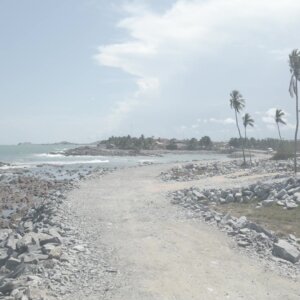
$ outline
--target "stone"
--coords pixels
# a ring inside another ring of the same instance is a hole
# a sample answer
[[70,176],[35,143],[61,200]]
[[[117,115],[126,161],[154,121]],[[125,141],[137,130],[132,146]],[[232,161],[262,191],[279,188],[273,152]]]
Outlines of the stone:
[[226,198],[226,203],[234,202],[234,198],[232,194],[228,194],[228,196]]
[[272,253],[273,255],[291,262],[294,263],[298,262],[300,258],[300,253],[298,249],[294,246],[287,242],[287,241],[281,239],[276,243],[274,243]]
[[31,232],[30,233],[26,233],[21,239],[17,241],[16,246],[17,250],[20,252],[24,252],[28,250],[28,245],[37,245],[39,244],[39,240],[37,238],[35,233]]
[[242,193],[236,193],[235,196],[235,198],[237,202],[241,202],[242,200]]
[[39,233],[38,236],[39,241],[41,246],[42,246],[49,243],[53,244],[57,244],[58,245],[62,243],[60,237],[58,236],[52,236],[47,234],[43,234]]
[[242,247],[246,247],[250,245],[251,244],[247,241],[238,241],[238,246]]
[[265,200],[264,200],[261,202],[262,206],[267,207],[272,206],[274,202],[275,201],[271,199],[267,199]]
[[261,226],[255,223],[251,222],[249,222],[246,226],[246,227],[259,233],[261,233],[261,232],[265,234],[270,238],[273,238],[273,234],[265,229]]
[[282,199],[287,193],[285,189],[283,189],[279,191],[276,196],[278,199]]
[[243,216],[239,218],[235,223],[235,227],[237,228],[241,228],[245,227],[248,221],[246,216]]
[[286,201],[285,205],[287,209],[293,209],[298,207],[298,203],[297,205],[294,201]]
[[80,252],[84,252],[85,250],[85,249],[84,245],[77,245],[73,247],[74,250]]
[[207,198],[200,192],[196,190],[193,190],[193,194],[199,199],[197,200],[203,200]]
[[21,261],[18,259],[11,257],[6,261],[5,267],[9,270],[14,270],[17,266],[21,264]]
[[1,229],[0,232],[0,242],[5,241],[12,232],[12,230],[10,229]]

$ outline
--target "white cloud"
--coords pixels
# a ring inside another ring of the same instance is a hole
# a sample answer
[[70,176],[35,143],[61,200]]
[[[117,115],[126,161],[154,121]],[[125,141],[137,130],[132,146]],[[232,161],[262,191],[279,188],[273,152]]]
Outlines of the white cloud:
[[[137,90],[133,96],[119,102],[112,110],[107,118],[109,127],[115,127],[120,126],[124,118],[144,102],[159,98],[160,90],[164,88],[164,83],[172,80],[172,76],[189,70],[196,60],[205,56],[219,53],[224,46],[233,46],[256,47],[267,53],[271,53],[275,59],[282,58],[287,55],[287,49],[275,49],[267,44],[273,42],[275,33],[282,32],[282,28],[288,28],[295,25],[299,18],[300,0],[189,0],[177,0],[165,13],[157,13],[145,7],[133,3],[123,6],[127,16],[117,24],[118,28],[128,33],[128,38],[122,41],[99,47],[95,60],[101,65],[120,69],[136,78]],[[225,119],[218,119],[210,118],[207,122],[222,124],[233,124],[234,120],[229,118]],[[270,124],[270,115],[264,115],[263,122]],[[161,101],[172,101],[167,99],[161,99]]]
[[210,118],[209,121],[209,122],[214,123],[222,124],[224,125],[231,124],[235,124],[235,120],[231,118],[221,119]]

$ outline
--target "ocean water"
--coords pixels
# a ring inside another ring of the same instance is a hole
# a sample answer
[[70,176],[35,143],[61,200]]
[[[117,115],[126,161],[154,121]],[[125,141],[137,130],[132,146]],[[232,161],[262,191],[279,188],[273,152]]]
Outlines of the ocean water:
[[[8,163],[16,167],[35,167],[42,164],[57,165],[62,165],[71,167],[80,165],[101,166],[107,168],[132,166],[140,164],[144,162],[162,163],[173,162],[187,162],[195,160],[208,160],[215,159],[222,160],[227,158],[223,155],[212,153],[193,153],[177,154],[168,153],[161,157],[130,156],[126,157],[106,156],[65,156],[59,153],[67,149],[76,147],[79,145],[68,145],[64,144],[46,145],[24,144],[22,145],[0,145],[0,162]],[[50,154],[53,152],[58,154]]]

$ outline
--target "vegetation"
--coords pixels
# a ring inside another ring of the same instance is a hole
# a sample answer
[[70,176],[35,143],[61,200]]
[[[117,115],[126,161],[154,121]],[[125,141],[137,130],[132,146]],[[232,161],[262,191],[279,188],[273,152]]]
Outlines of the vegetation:
[[242,95],[237,90],[233,90],[230,94],[230,107],[234,110],[235,114],[236,125],[237,127],[240,139],[242,142],[242,148],[244,164],[245,166],[246,162],[244,148],[243,141],[241,133],[239,126],[238,119],[237,115],[242,111],[245,106],[245,100],[244,100]]
[[172,150],[209,150],[213,149],[213,143],[209,136],[203,136],[199,141],[195,138],[183,140],[171,139],[163,139],[151,137],[145,138],[143,134],[138,138],[129,136],[115,137],[113,136],[106,140],[100,142],[98,146],[104,145],[108,149],[134,150],[136,151],[145,150],[163,149]]
[[145,138],[143,134],[138,138],[129,136],[117,137],[111,136],[108,140],[104,141],[106,148],[115,148],[125,150],[140,150],[144,149],[145,150],[149,150],[154,149],[155,145],[155,141],[153,137]]
[[276,109],[275,116],[275,120],[277,127],[280,140],[282,140],[279,124],[287,125],[286,124],[286,123],[283,119],[283,118],[285,114],[281,109]]
[[277,149],[276,153],[273,155],[272,159],[277,160],[284,160],[289,159],[294,157],[293,146],[291,142],[283,142],[285,143],[280,143],[278,148]]
[[285,236],[289,234],[293,234],[300,237],[300,207],[290,210],[285,210],[283,214],[282,209],[283,208],[275,204],[268,207],[264,207],[264,209],[256,209],[257,204],[259,200],[248,203],[236,203],[236,202],[223,205],[219,205],[213,208],[222,212],[229,213],[237,217],[244,216],[253,221],[275,232],[280,236]]
[[299,122],[299,113],[298,92],[298,81],[300,81],[300,50],[296,49],[292,51],[292,52],[289,56],[289,63],[291,75],[289,90],[291,97],[295,96],[296,100],[296,125],[294,143],[294,168],[296,174],[297,172],[297,141]]

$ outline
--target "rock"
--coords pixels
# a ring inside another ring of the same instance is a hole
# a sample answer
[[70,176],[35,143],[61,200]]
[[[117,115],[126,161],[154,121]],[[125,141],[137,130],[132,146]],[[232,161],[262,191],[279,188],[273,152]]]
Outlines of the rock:
[[193,190],[193,194],[199,199],[197,200],[203,200],[207,198],[203,195],[203,194],[196,190]]
[[23,260],[24,263],[33,264],[38,264],[39,260],[37,256],[35,255],[37,254],[29,253],[24,253],[18,256],[18,258],[22,260]]
[[265,200],[264,200],[261,202],[262,206],[266,207],[271,206],[272,206],[272,205],[274,202],[275,201],[271,199],[267,199]]
[[32,232],[28,233],[26,233],[21,239],[17,241],[16,246],[17,250],[20,252],[25,252],[28,250],[28,246],[31,245],[39,245],[39,241],[37,238],[36,234]]
[[235,225],[236,228],[241,228],[245,227],[248,221],[247,222],[247,217],[245,216],[240,217],[236,222]]
[[298,205],[293,201],[286,201],[285,205],[287,209],[293,209],[298,207]]
[[42,246],[49,243],[54,244],[60,245],[62,243],[60,238],[57,234],[57,236],[52,236],[48,234],[40,233],[39,232],[38,237],[39,241],[41,246]]
[[287,193],[288,192],[284,189],[283,189],[279,191],[276,196],[278,199],[282,199]]
[[13,280],[12,280],[8,282],[3,284],[4,285],[0,286],[0,292],[5,295],[8,294],[10,294],[13,290],[17,289],[20,285],[20,282]]
[[226,198],[226,203],[234,202],[234,198],[232,194],[228,194],[228,196]]
[[61,257],[62,253],[62,248],[60,246],[56,246],[52,244],[45,244],[42,249],[43,253],[49,255],[49,258],[53,258],[58,259]]
[[300,257],[300,253],[298,249],[297,248],[286,241],[281,239],[276,243],[274,243],[273,248],[273,252],[272,250],[273,255],[278,257],[289,261],[293,263],[295,263],[299,261]]
[[25,232],[31,232],[33,229],[33,225],[32,221],[28,221],[23,224],[23,225]]
[[12,249],[10,250],[14,250],[14,252],[17,248],[17,244],[18,238],[17,240],[13,234],[10,234],[6,242],[6,247]]
[[80,252],[84,252],[85,250],[85,246],[83,245],[77,245],[73,247],[74,250]]
[[273,238],[273,234],[265,229],[261,226],[255,223],[251,222],[249,222],[246,226],[246,227],[259,233],[261,233],[261,232],[265,234],[270,238]]
[[250,245],[251,244],[247,241],[238,241],[238,246],[242,247],[246,247]]
[[235,194],[235,198],[237,202],[241,202],[242,200],[242,193],[239,193],[239,192]]
[[7,260],[9,256],[8,257],[7,249],[3,248],[0,248],[0,266],[2,266],[6,263],[6,259]]
[[6,261],[5,267],[9,270],[14,270],[17,266],[21,264],[21,261],[18,259],[11,257]]
[[5,241],[12,232],[12,230],[10,229],[1,229],[0,232],[0,242]]

